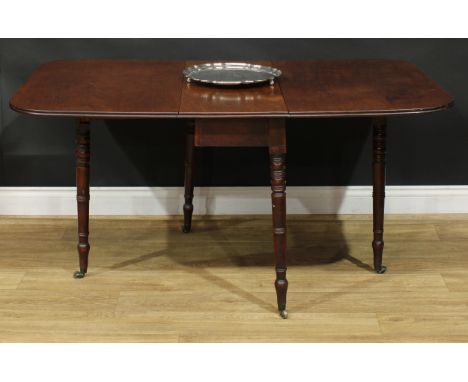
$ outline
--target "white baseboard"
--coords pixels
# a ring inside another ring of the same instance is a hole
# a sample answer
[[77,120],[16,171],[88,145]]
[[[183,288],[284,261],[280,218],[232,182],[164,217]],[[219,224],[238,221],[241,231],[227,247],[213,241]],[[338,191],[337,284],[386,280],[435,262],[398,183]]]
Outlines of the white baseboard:
[[[94,215],[176,215],[182,213],[183,191],[182,187],[92,187],[90,211]],[[287,192],[287,211],[291,214],[367,214],[372,212],[372,188],[368,186],[350,186],[348,187],[288,187]],[[387,186],[385,207],[386,213],[468,213],[468,186]],[[2,187],[0,191],[0,215],[74,215],[76,211],[75,189],[71,187]],[[195,189],[194,206],[194,213],[204,215],[241,214],[271,214],[270,193],[269,187],[199,187]]]

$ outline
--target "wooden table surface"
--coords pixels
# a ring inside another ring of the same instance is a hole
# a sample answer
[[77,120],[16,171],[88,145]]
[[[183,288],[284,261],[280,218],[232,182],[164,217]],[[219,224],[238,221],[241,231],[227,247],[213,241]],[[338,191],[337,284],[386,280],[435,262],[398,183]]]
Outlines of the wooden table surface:
[[46,63],[37,70],[12,98],[10,104],[13,109],[24,113],[51,116],[66,116],[98,118],[239,117],[261,116],[282,117],[307,116],[311,117],[330,116],[373,116],[415,113],[433,111],[450,107],[453,102],[453,98],[414,65],[405,61],[376,59],[371,60],[266,61],[261,62],[280,68],[284,73],[273,87],[265,86],[226,89],[185,82],[182,73],[184,67],[193,63],[189,61],[109,60],[65,60]]
[[376,59],[374,60],[331,60],[292,62],[275,62],[274,64],[284,72],[280,80],[281,89],[290,114],[303,116],[376,115],[403,114],[433,111],[451,106],[454,99],[442,89],[413,64],[399,60],[390,60]]

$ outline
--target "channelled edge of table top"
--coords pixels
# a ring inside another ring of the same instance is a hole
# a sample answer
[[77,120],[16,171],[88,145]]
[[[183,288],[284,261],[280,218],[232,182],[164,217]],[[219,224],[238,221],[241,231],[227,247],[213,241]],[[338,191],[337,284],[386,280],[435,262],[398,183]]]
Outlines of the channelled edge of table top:
[[325,118],[348,117],[368,117],[391,116],[407,115],[418,114],[422,114],[434,112],[447,110],[453,107],[455,103],[453,99],[452,101],[444,105],[437,107],[432,107],[417,109],[400,110],[390,111],[361,112],[325,112],[321,113],[319,112],[315,113],[301,112],[290,112],[288,116],[290,117],[319,118]]
[[64,117],[84,119],[170,119],[174,118],[181,119],[207,119],[240,118],[335,118],[360,117],[405,116],[403,115],[424,114],[434,112],[447,110],[454,106],[454,100],[446,105],[440,107],[414,110],[385,111],[379,112],[352,112],[348,113],[338,112],[321,112],[315,113],[299,112],[277,113],[257,113],[225,114],[221,113],[213,114],[190,114],[168,113],[153,113],[149,114],[141,113],[80,113],[76,112],[66,113],[53,112],[29,110],[24,110],[16,107],[10,103],[10,108],[18,113],[40,117]]
[[175,118],[179,117],[178,112],[147,113],[127,113],[129,112],[121,113],[99,113],[85,112],[87,113],[79,112],[61,112],[38,110],[23,109],[16,106],[10,101],[9,105],[11,109],[17,112],[33,116],[44,117],[68,117],[88,119],[140,119],[163,118]]

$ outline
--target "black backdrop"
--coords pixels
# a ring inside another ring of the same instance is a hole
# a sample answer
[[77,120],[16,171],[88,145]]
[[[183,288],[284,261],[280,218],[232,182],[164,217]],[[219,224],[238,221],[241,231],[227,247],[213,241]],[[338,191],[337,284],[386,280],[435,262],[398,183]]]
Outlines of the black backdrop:
[[[454,109],[442,112],[391,118],[389,122],[387,183],[393,185],[468,185],[468,41],[463,39],[169,39],[2,39],[0,43],[0,150],[0,186],[74,186],[74,121],[63,118],[40,118],[21,115],[9,109],[9,99],[37,66],[50,60],[84,58],[193,59],[219,60],[351,58],[396,58],[412,61],[455,97]],[[184,128],[180,121],[129,121],[96,122],[92,126],[92,169],[91,186],[175,186],[183,184]],[[368,185],[371,180],[371,154],[370,125],[367,119],[302,119],[288,122],[288,185]],[[203,186],[256,185],[269,185],[268,155],[265,149],[204,148],[197,152],[196,183]]]

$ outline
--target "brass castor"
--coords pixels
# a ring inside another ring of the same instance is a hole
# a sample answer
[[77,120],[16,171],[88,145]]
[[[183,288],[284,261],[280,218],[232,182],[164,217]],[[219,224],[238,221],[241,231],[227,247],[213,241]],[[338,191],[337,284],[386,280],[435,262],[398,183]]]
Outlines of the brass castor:
[[379,269],[376,269],[376,273],[379,274],[383,274],[387,271],[387,267],[385,265],[381,265]]
[[287,311],[285,310],[280,310],[279,313],[281,318],[286,319],[287,319],[288,315]]
[[80,269],[80,271],[76,271],[73,275],[74,278],[76,279],[80,279],[84,278],[86,273],[87,273],[87,270],[85,269]]
[[190,233],[191,231],[191,227],[189,226],[183,225],[182,228],[182,232],[185,233]]

